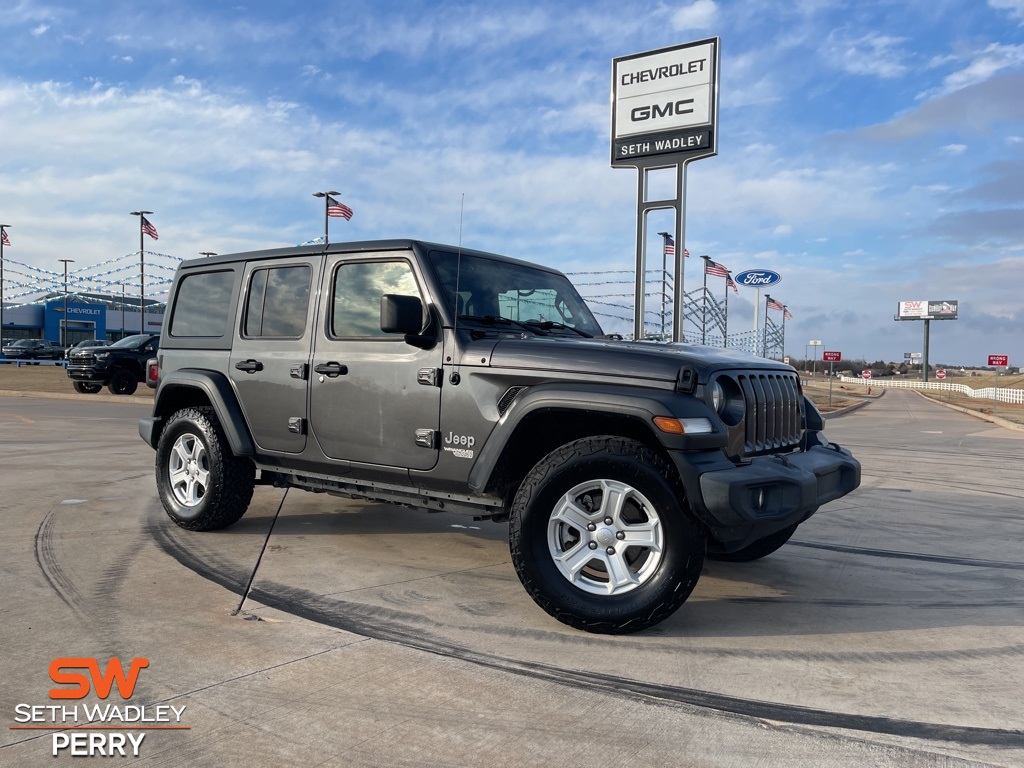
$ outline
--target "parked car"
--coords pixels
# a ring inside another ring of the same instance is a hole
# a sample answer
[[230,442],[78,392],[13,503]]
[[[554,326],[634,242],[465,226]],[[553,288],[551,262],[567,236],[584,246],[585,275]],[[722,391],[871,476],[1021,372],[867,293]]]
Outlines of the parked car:
[[58,360],[64,356],[64,345],[44,339],[21,339],[8,346],[3,347],[3,355],[10,359],[35,360],[47,359]]
[[139,423],[140,436],[156,451],[156,484],[165,511],[176,524],[193,532],[224,528],[240,520],[250,504],[258,469],[260,483],[508,522],[511,561],[530,597],[559,621],[595,633],[630,633],[661,622],[685,601],[699,578],[705,557],[740,563],[774,553],[821,506],[853,491],[860,483],[860,465],[850,452],[826,440],[822,416],[802,392],[799,376],[791,366],[739,352],[696,345],[658,345],[607,335],[566,276],[547,267],[454,246],[395,240],[291,248],[186,261],[179,266],[171,292],[157,367],[147,378],[157,383],[153,415]]
[[81,393],[97,393],[105,385],[112,394],[131,395],[136,391],[138,384],[145,381],[145,369],[147,360],[155,355],[159,347],[160,337],[147,334],[139,334],[126,337],[112,344],[102,347],[84,347],[71,353],[68,360],[67,375],[72,380],[75,390]]
[[111,342],[106,340],[92,339],[87,340],[83,340],[68,348],[65,354],[65,359],[70,359],[71,353],[76,350],[83,349],[87,347],[100,347],[109,346]]

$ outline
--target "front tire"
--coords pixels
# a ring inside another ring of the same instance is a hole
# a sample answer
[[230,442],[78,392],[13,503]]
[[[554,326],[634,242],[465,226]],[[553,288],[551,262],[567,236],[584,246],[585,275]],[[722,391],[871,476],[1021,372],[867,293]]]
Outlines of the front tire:
[[540,461],[526,476],[513,501],[510,523],[510,553],[520,581],[538,605],[561,622],[586,631],[609,634],[629,633],[651,627],[671,615],[690,595],[700,575],[706,542],[704,532],[681,505],[683,490],[669,463],[657,452],[636,441],[612,436],[583,438],[559,448]]
[[798,523],[778,531],[743,548],[732,552],[716,552],[710,549],[707,554],[708,559],[727,562],[749,562],[757,560],[772,554],[788,542],[797,529]]
[[97,393],[102,389],[102,385],[92,383],[75,381],[73,384],[75,391],[82,394],[93,394]]
[[111,394],[118,395],[131,395],[137,390],[138,382],[136,375],[131,371],[123,368],[114,371],[107,388]]
[[169,517],[180,527],[194,531],[214,530],[230,526],[244,515],[252,498],[255,481],[255,467],[249,459],[232,455],[223,431],[211,407],[181,409],[171,417],[159,440],[156,456],[156,478],[161,501]]

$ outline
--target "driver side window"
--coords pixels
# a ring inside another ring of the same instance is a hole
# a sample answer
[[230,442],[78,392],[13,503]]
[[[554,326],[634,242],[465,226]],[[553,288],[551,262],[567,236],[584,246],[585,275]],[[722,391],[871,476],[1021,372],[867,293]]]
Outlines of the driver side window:
[[410,264],[403,260],[392,261],[343,263],[335,270],[330,325],[332,337],[380,338],[395,339],[393,335],[384,333],[380,328],[380,309],[381,297],[386,294],[408,295],[422,298]]

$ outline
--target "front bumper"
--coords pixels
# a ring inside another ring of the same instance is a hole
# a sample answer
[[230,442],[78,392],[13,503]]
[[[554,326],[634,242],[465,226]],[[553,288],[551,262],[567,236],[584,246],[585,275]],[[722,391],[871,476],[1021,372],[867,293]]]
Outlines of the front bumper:
[[691,509],[708,527],[713,538],[728,551],[738,549],[779,530],[807,519],[822,505],[848,494],[860,485],[861,465],[848,450],[822,440],[804,451],[755,458],[738,467],[719,453],[699,454],[673,451],[672,457],[682,477]]
[[74,381],[90,382],[97,383],[105,382],[108,371],[106,366],[100,367],[75,367],[68,364],[66,371],[69,378]]

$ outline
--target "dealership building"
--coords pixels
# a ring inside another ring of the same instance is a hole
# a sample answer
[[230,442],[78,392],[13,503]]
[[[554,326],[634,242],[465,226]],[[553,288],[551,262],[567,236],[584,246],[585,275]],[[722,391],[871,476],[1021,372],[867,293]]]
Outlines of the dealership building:
[[32,303],[16,306],[4,305],[2,316],[2,337],[5,342],[25,338],[43,338],[57,342],[62,341],[62,331],[66,330],[65,344],[73,345],[81,341],[95,339],[113,341],[141,332],[159,334],[163,321],[164,307],[162,303],[146,300],[145,305],[145,327],[141,327],[140,299],[136,298],[101,294],[77,294],[66,299],[63,293],[51,293]]

